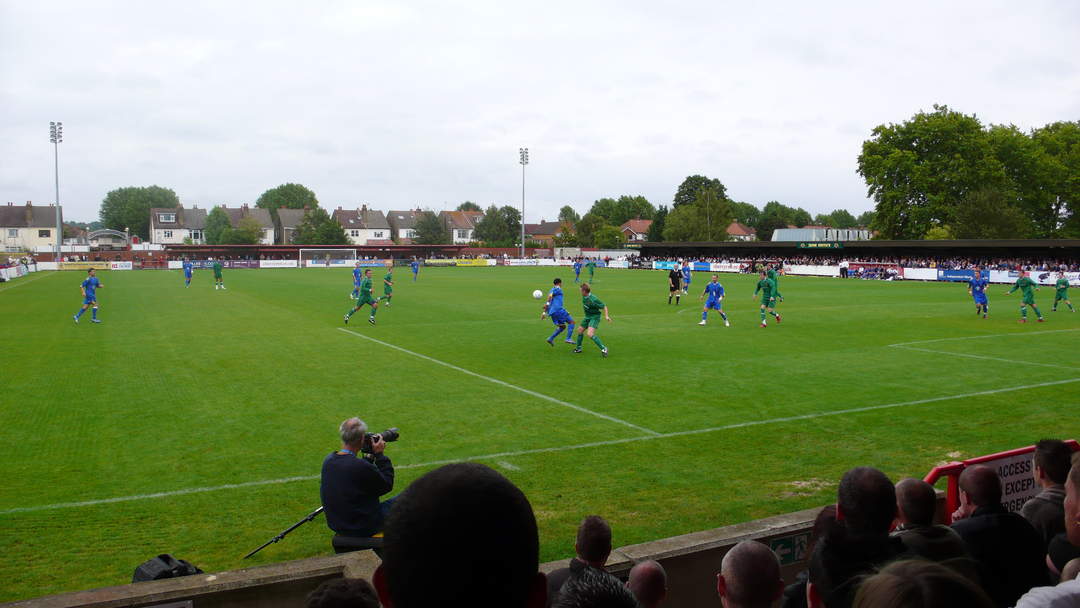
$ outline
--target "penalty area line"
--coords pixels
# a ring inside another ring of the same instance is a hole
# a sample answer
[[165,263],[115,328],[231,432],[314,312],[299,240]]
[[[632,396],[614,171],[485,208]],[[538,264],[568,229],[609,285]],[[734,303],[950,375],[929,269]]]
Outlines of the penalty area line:
[[2,292],[10,290],[25,284],[26,284],[60,273],[57,271],[50,271],[49,273],[41,276],[36,277],[32,277],[24,281],[14,282],[9,280],[8,282],[13,284],[0,288],[0,292]]
[[340,331],[381,345],[454,370],[494,384],[515,390],[546,401],[596,417],[638,430],[650,436],[660,436],[659,432],[608,415],[593,411],[583,407],[534,391],[451,364],[420,353],[343,328],[336,328]]
[[[957,341],[1003,337],[1025,336],[1080,331],[1080,328],[1069,328],[1071,329],[1048,330],[1028,332],[1019,331],[1015,332],[996,334],[988,334],[971,336],[931,339],[892,344],[888,345],[890,347],[904,347],[912,345],[925,344],[950,341]],[[941,351],[931,351],[935,353]]]
[[[972,397],[991,395],[1080,382],[1080,378],[1069,379],[947,396],[821,412],[738,423],[701,429],[673,432],[647,437],[627,438],[517,451],[513,451],[420,463],[398,465],[397,469],[424,468],[465,461],[496,460],[496,464],[506,466],[505,459],[514,457],[618,445],[635,442],[703,434],[750,427],[858,413],[885,409],[906,407]],[[308,475],[206,487],[193,488],[121,497],[34,506],[0,510],[0,515],[4,515],[99,505],[251,487],[318,480],[320,475]]]

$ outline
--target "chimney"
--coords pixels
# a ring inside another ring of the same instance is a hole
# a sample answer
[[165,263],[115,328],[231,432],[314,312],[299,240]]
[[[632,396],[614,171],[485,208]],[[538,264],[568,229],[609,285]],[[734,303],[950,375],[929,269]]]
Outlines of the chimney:
[[366,204],[363,204],[361,210],[362,212],[366,213],[367,209],[367,208]]

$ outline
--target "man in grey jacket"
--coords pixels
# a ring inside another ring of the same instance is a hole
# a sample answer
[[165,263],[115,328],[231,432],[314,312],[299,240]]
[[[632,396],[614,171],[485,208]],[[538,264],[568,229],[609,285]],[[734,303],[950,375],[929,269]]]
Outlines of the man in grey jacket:
[[1043,439],[1037,443],[1033,458],[1034,469],[1033,474],[1036,483],[1043,489],[1022,506],[1021,515],[1031,523],[1042,539],[1045,548],[1054,536],[1064,531],[1064,515],[1063,504],[1065,497],[1064,483],[1070,471],[1071,448],[1062,441],[1054,439]]

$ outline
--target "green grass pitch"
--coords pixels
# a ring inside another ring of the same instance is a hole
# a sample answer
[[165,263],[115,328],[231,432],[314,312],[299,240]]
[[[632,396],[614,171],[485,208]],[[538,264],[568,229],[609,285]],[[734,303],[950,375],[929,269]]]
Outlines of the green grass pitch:
[[555,274],[567,281],[568,310],[580,320],[581,307],[568,268],[424,268],[415,284],[407,269],[399,269],[393,305],[380,310],[373,328],[359,312],[344,331],[352,275],[346,270],[225,270],[226,291],[214,291],[210,272],[200,270],[187,290],[178,271],[101,272],[101,325],[73,324],[82,273],[44,273],[0,286],[4,345],[0,381],[0,534],[0,601],[127,582],[136,564],[167,551],[212,571],[330,553],[330,535],[321,516],[246,562],[240,557],[319,505],[317,474],[324,455],[338,446],[337,424],[359,414],[375,430],[400,426],[401,440],[387,449],[397,468],[396,492],[441,462],[475,459],[499,469],[527,493],[538,517],[544,561],[570,556],[577,522],[586,514],[599,513],[611,521],[619,546],[829,503],[841,472],[860,463],[878,466],[893,478],[920,476],[939,462],[1027,445],[1042,437],[1080,436],[1080,314],[1050,311],[1052,289],[1036,294],[1048,323],[1017,325],[1019,296],[995,285],[990,292],[991,319],[978,318],[963,285],[883,282],[791,277],[781,280],[783,323],[760,329],[751,276],[722,275],[731,328],[714,316],[701,328],[698,294],[708,276],[695,273],[692,296],[668,306],[665,272],[599,270],[594,288],[614,317],[599,332],[612,354],[605,360],[587,339],[579,356],[567,344],[545,345],[552,324],[540,320],[533,289],[547,290]]

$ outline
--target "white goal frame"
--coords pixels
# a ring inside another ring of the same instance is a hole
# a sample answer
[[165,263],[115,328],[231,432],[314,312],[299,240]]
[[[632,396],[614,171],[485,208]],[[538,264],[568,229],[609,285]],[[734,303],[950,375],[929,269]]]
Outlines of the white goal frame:
[[302,248],[298,250],[299,256],[299,267],[304,268],[317,268],[352,267],[358,257],[356,248],[324,247],[314,247],[312,248]]

